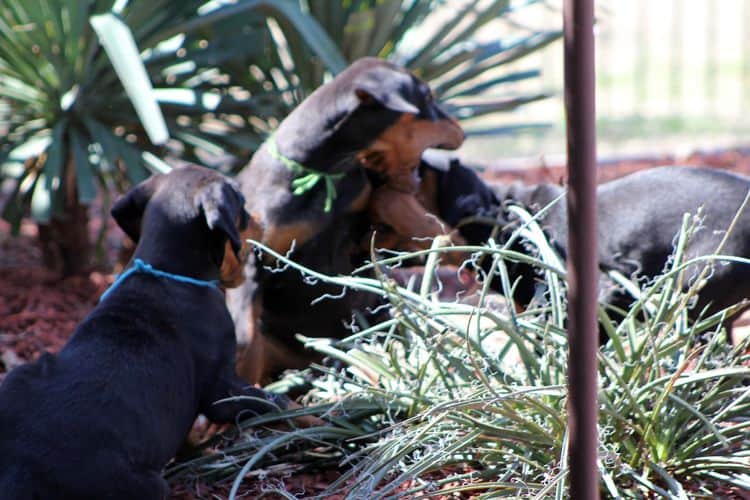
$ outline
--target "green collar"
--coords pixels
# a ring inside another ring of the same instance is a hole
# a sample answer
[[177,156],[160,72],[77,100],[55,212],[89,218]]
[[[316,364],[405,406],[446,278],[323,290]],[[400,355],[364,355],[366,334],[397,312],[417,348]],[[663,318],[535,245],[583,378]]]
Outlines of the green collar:
[[326,196],[324,208],[324,212],[330,212],[333,202],[337,195],[335,186],[335,182],[341,179],[346,174],[342,173],[332,174],[318,171],[307,167],[285,156],[280,153],[275,139],[275,135],[271,134],[266,141],[269,154],[284,165],[293,173],[294,177],[292,184],[294,195],[300,195],[312,189],[317,185],[319,181],[323,180],[326,188]]

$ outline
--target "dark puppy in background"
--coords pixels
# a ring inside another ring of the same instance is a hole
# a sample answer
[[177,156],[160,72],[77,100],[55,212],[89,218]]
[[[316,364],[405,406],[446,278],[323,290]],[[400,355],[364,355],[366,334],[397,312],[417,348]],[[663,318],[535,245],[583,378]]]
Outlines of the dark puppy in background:
[[[600,282],[600,300],[625,310],[634,300],[616,285],[604,274],[616,270],[626,276],[653,278],[663,272],[672,253],[685,213],[696,214],[702,206],[702,226],[689,241],[686,258],[714,254],[750,189],[750,179],[729,172],[706,168],[680,167],[662,167],[642,171],[600,185],[597,190],[598,208],[598,242],[599,264],[602,274]],[[555,184],[523,185],[488,185],[471,169],[454,160],[448,170],[442,171],[423,165],[420,199],[448,224],[455,227],[469,244],[482,244],[493,232],[493,219],[501,230],[495,239],[502,244],[518,223],[510,218],[504,207],[509,203],[521,205],[533,214],[557,200],[538,221],[562,259],[566,258],[568,241],[565,189]],[[750,265],[730,262],[716,265],[692,310],[694,315],[714,313],[750,297]],[[739,214],[736,226],[727,239],[721,254],[750,258],[750,206]],[[524,264],[509,264],[510,281],[519,280],[513,299],[524,305],[530,302],[537,291],[537,275],[533,268]],[[687,276],[696,277],[703,266],[697,265],[688,269]],[[487,222],[466,222],[476,217],[487,218]],[[529,251],[519,243],[513,250]]]
[[[427,85],[402,68],[376,58],[367,58],[358,61],[312,94],[285,119],[238,176],[249,212],[260,228],[259,240],[281,254],[292,250],[290,257],[302,265],[327,274],[347,274],[365,261],[367,253],[362,251],[362,241],[370,226],[369,211],[388,202],[391,193],[401,193],[407,198],[413,197],[418,185],[416,170],[422,152],[429,147],[456,149],[465,137],[460,126],[437,106]],[[342,297],[340,288],[322,284],[306,285],[298,271],[271,272],[265,266],[275,262],[267,256],[256,261],[254,279],[228,295],[228,304],[236,324],[240,342],[246,344],[238,361],[238,371],[246,380],[257,382],[285,368],[306,366],[313,357],[294,336],[299,333],[311,337],[345,337],[352,332],[344,324],[352,321],[352,313],[378,304],[371,295],[349,291]],[[430,218],[427,229],[418,228],[415,232],[442,232],[442,225],[433,223]],[[326,293],[340,298],[313,302]],[[254,272],[249,264],[248,277]]]
[[[191,166],[153,177],[137,186],[116,203],[111,213],[122,229],[137,243],[133,263],[78,328],[58,355],[45,354],[36,361],[10,371],[0,388],[0,496],[4,499],[166,499],[169,489],[161,474],[163,468],[179,449],[199,412],[218,424],[232,422],[245,412],[250,416],[286,406],[286,399],[248,386],[235,375],[235,333],[219,284],[236,285],[241,281],[248,222],[244,200],[235,183],[212,170]],[[232,396],[251,396],[241,401],[219,402]]]

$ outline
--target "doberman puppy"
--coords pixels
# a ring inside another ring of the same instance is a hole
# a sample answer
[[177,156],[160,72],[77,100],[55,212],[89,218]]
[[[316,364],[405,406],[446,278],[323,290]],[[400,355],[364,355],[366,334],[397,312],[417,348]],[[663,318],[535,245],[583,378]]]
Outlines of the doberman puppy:
[[[598,186],[598,250],[601,270],[600,301],[626,309],[634,300],[608,279],[604,273],[613,270],[628,276],[652,278],[663,272],[670,257],[685,213],[696,214],[702,206],[702,226],[689,241],[686,258],[714,254],[750,189],[750,179],[729,172],[705,168],[677,167],[662,167],[641,171]],[[521,205],[534,213],[558,199],[540,219],[540,224],[561,257],[566,258],[568,241],[565,188],[551,184],[526,186],[516,183],[509,185],[487,185],[470,169],[454,161],[449,170],[441,171],[422,165],[423,186],[420,195],[447,224],[455,227],[469,244],[482,244],[490,235],[494,225],[480,222],[461,223],[469,218],[485,217],[495,221],[502,230],[497,239],[502,243],[518,223],[510,218],[504,206],[509,203]],[[702,312],[714,313],[750,297],[750,266],[731,262],[715,266],[692,311],[696,315]],[[740,214],[736,225],[724,244],[721,254],[750,258],[750,206]],[[537,282],[535,270],[524,264],[513,264],[509,266],[512,281],[520,277],[513,299],[527,305],[535,295]],[[697,265],[688,269],[687,275],[695,277],[703,266]],[[528,251],[519,243],[513,250]]]
[[[134,188],[117,202],[111,212],[118,224],[137,244],[133,262],[79,327],[58,355],[44,354],[36,362],[23,365],[10,372],[0,387],[0,496],[4,499],[166,499],[169,489],[160,472],[176,453],[199,412],[218,424],[232,422],[242,414],[255,415],[288,405],[286,398],[249,387],[235,375],[235,333],[220,285],[235,286],[242,279],[242,266],[247,250],[243,242],[248,233],[248,214],[243,210],[244,199],[236,184],[214,171],[195,165],[152,177]],[[241,401],[221,401],[232,396],[249,396]]]
[[[465,137],[460,126],[436,105],[429,86],[401,67],[373,58],[365,58],[358,61],[312,94],[285,119],[238,176],[249,212],[261,230],[260,240],[275,251],[287,254],[300,264],[328,274],[348,274],[364,257],[359,248],[369,226],[368,213],[374,191],[385,199],[388,192],[400,192],[412,197],[418,185],[416,170],[422,152],[429,147],[456,149]],[[352,320],[352,312],[372,304],[373,298],[350,291],[339,299],[310,303],[323,294],[341,295],[341,289],[324,285],[307,286],[296,271],[272,272],[265,267],[273,261],[267,257],[256,261],[255,280],[228,294],[228,304],[236,325],[239,340],[249,344],[238,360],[238,372],[247,380],[255,382],[283,368],[307,365],[311,356],[293,336],[298,333],[313,337],[343,337],[351,333],[344,325]],[[254,272],[249,264],[247,274]]]

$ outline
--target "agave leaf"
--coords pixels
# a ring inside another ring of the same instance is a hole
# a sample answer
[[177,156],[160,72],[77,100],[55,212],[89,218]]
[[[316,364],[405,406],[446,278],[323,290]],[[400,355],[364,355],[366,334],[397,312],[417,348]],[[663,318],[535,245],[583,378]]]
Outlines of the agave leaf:
[[120,150],[121,160],[124,164],[125,170],[130,182],[134,185],[139,183],[149,177],[149,173],[146,169],[141,155],[138,150],[134,147],[121,140],[120,143]]
[[341,44],[345,57],[349,60],[354,60],[369,54],[369,47],[373,32],[376,27],[376,12],[372,9],[367,9],[354,12],[349,15],[346,23],[343,27],[343,38]]
[[70,152],[73,156],[74,160],[78,197],[79,201],[84,204],[90,203],[96,196],[96,190],[94,178],[89,160],[89,153],[87,149],[88,142],[86,138],[81,136],[77,130],[71,128],[70,133]]
[[37,179],[36,172],[29,170],[24,170],[17,179],[16,183],[9,197],[8,201],[2,209],[2,218],[11,223],[11,234],[15,236],[19,234],[21,220],[25,214],[25,205],[29,202],[34,190]]
[[385,29],[381,27],[393,25],[393,20],[397,18],[402,9],[402,0],[382,0],[376,3],[376,9],[375,26],[381,28],[373,30],[368,50],[366,55],[373,56],[379,56],[389,41],[394,39],[393,34],[393,29]]
[[[62,215],[63,207],[63,195],[58,191],[64,187],[63,170],[67,148],[65,146],[65,132],[68,120],[62,119],[55,127],[52,132],[52,139],[46,150],[46,158],[43,169],[44,182],[42,186],[37,185],[34,196],[36,200],[36,212],[32,204],[32,214],[37,221],[48,222],[51,215],[57,216]],[[39,189],[39,195],[36,194]],[[34,197],[31,202],[34,203]]]
[[332,72],[337,73],[346,68],[346,61],[342,58],[338,49],[318,23],[304,14],[295,0],[241,0],[234,4],[220,8],[210,13],[172,28],[173,34],[182,33],[189,33],[201,27],[230,17],[244,15],[257,9],[266,15],[276,18],[279,23],[295,31],[321,59]]
[[108,13],[91,17],[90,21],[109,57],[152,143],[157,145],[164,144],[169,138],[169,132],[155,96],[146,70],[142,62],[132,34],[128,27],[118,18],[114,14]]
[[[45,63],[30,60],[28,54],[33,52],[35,45],[23,31],[21,35],[15,28],[18,22],[2,17],[0,21],[0,58],[5,62],[4,66],[18,76],[29,82],[48,91],[54,89],[54,83],[48,81],[49,75],[44,67]],[[7,10],[1,12],[7,14]]]
[[515,109],[525,104],[547,98],[550,94],[538,94],[507,99],[497,100],[485,100],[478,104],[469,104],[459,105],[452,103],[443,105],[447,112],[460,119],[468,119],[500,111],[507,111]]
[[456,92],[450,93],[440,97],[443,99],[447,100],[458,97],[466,97],[475,96],[504,83],[512,83],[527,79],[539,77],[541,73],[539,70],[531,70],[525,71],[516,72],[480,83]]
[[446,44],[454,44],[465,41],[475,34],[478,29],[494,19],[501,16],[505,12],[509,10],[510,0],[496,0],[489,4],[482,10],[476,13],[475,19],[463,30],[446,41]]
[[561,37],[560,31],[536,33],[526,37],[511,46],[495,56],[489,57],[480,63],[463,70],[454,75],[447,80],[437,85],[435,90],[439,94],[447,93],[448,90],[480,75],[487,70],[502,64],[507,64],[523,57],[553,42]]
[[103,159],[108,167],[110,169],[114,168],[119,157],[112,137],[109,132],[107,127],[94,118],[86,117],[83,120],[85,126],[93,142],[99,145],[102,151]]
[[468,2],[463,8],[456,12],[453,16],[449,17],[444,20],[440,29],[405,63],[405,65],[415,71],[419,71],[420,68],[426,65],[426,63],[439,54],[441,45],[445,39],[456,27],[458,22],[475,10],[476,6],[474,2]]
[[[435,6],[436,2],[428,1],[413,0],[404,13],[401,20],[395,28],[390,31],[389,42],[385,44],[378,54],[381,57],[388,57],[393,56],[395,50],[405,35],[407,31],[420,24],[432,11]],[[403,65],[408,65],[405,59],[397,58],[397,62]]]

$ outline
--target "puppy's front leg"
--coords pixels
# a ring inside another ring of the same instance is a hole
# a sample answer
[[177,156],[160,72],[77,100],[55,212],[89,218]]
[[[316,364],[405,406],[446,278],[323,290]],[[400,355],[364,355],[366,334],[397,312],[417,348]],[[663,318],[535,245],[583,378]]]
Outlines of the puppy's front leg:
[[291,402],[286,396],[274,394],[259,388],[253,387],[233,375],[227,375],[217,383],[215,390],[206,398],[202,412],[211,421],[217,423],[233,423],[239,418],[247,418],[271,412],[288,408]]
[[[216,389],[201,412],[211,421],[217,423],[234,423],[239,419],[252,417],[275,411],[300,408],[301,406],[284,395],[276,394],[249,385],[238,377],[234,375],[228,375],[218,384]],[[297,424],[304,427],[319,425],[323,423],[320,419],[310,416],[305,416],[293,419]]]

